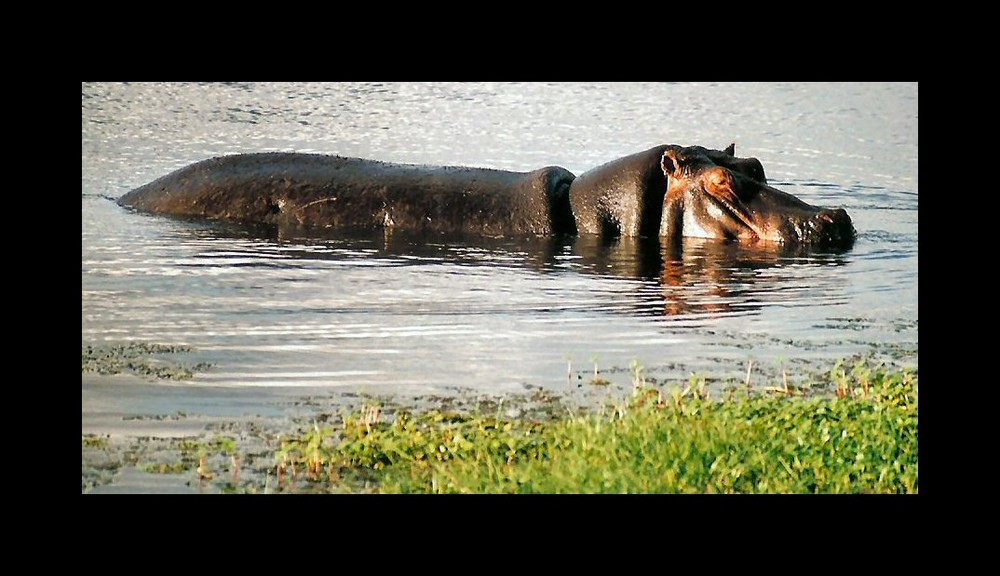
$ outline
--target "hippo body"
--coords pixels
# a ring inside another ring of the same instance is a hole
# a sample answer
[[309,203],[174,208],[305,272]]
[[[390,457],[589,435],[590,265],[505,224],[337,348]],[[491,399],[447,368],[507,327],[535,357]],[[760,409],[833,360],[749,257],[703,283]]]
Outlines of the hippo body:
[[239,154],[209,159],[187,166],[123,195],[118,203],[145,212],[271,225],[340,230],[378,230],[416,233],[505,236],[597,235],[603,237],[641,237],[674,240],[689,236],[713,238],[749,244],[764,242],[847,247],[856,235],[846,211],[817,208],[768,185],[763,167],[756,158],[736,158],[733,144],[721,151],[697,146],[662,145],[603,164],[577,177],[562,167],[550,166],[525,173],[484,168],[412,165],[316,154],[290,153]]
[[574,176],[563,168],[549,167],[525,173],[480,168],[403,165],[356,158],[300,153],[257,153],[225,156],[197,162],[123,195],[118,204],[149,212],[283,226],[336,229],[388,229],[422,233],[469,233],[493,236],[571,234],[576,232],[568,198],[569,185]]

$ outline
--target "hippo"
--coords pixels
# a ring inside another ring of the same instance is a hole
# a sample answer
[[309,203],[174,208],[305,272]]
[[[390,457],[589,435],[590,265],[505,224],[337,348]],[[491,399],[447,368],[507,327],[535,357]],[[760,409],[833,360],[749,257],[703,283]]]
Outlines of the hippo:
[[766,242],[800,246],[849,247],[857,236],[851,219],[843,208],[829,209],[813,206],[791,195],[770,186],[763,179],[754,177],[745,170],[729,166],[694,148],[671,148],[664,151],[660,165],[668,180],[660,227],[661,238],[676,239],[684,237],[716,238],[750,244]]
[[237,154],[197,162],[128,192],[117,201],[120,205],[147,212],[278,226],[334,230],[376,230],[415,233],[502,236],[598,235],[605,238],[636,237],[676,239],[685,236],[711,237],[744,243],[767,241],[783,243],[843,243],[855,235],[847,212],[814,207],[768,185],[762,164],[755,158],[738,158],[732,144],[722,151],[696,146],[662,145],[603,164],[578,176],[559,166],[549,166],[528,172],[452,166],[424,166],[327,155],[280,152]]

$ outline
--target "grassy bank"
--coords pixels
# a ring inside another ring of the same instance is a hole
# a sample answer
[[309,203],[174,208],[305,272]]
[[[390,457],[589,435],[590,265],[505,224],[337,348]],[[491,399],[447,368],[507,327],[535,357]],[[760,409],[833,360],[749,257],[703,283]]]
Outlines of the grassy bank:
[[340,426],[315,424],[312,429],[281,441],[271,478],[279,491],[430,493],[918,493],[918,379],[915,371],[890,369],[860,362],[848,368],[838,364],[830,371],[836,395],[806,398],[778,386],[766,394],[735,391],[725,398],[710,398],[702,382],[694,380],[683,390],[668,391],[646,384],[637,369],[633,394],[600,410],[541,419],[504,419],[499,408],[494,412],[432,410],[418,414],[399,409],[391,422],[383,421],[379,405],[367,405],[360,413],[344,415]]

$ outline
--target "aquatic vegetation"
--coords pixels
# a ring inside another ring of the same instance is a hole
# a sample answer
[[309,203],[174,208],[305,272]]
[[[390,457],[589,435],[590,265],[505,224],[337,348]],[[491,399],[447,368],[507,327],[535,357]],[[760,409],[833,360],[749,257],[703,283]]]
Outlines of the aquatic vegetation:
[[137,467],[144,472],[162,474],[179,474],[185,472],[190,469],[190,464],[183,461],[176,461],[167,463],[163,462],[155,463],[144,463]]
[[233,464],[233,476],[238,478],[239,472],[239,457],[237,443],[235,439],[223,436],[218,436],[210,439],[188,438],[169,439],[168,444],[168,453],[173,453],[177,455],[175,459],[164,461],[164,457],[157,461],[149,461],[137,462],[139,469],[146,472],[165,474],[178,474],[195,471],[199,479],[210,480],[215,476],[210,463],[210,458],[217,459],[221,456],[230,456]]
[[191,365],[186,365],[170,360],[154,357],[156,355],[194,352],[191,348],[184,346],[172,346],[139,342],[132,342],[124,344],[101,346],[87,345],[82,348],[82,372],[95,372],[106,375],[128,372],[145,377],[179,380],[190,379],[197,372],[206,370],[211,367],[211,363],[201,362]]
[[393,422],[381,422],[378,411],[367,405],[359,415],[345,415],[341,427],[314,425],[312,431],[283,440],[275,470],[279,480],[301,481],[320,491],[353,491],[459,493],[829,493],[833,492],[918,493],[917,423],[918,413],[917,372],[858,361],[849,369],[839,362],[829,373],[838,390],[835,397],[802,397],[785,386],[772,386],[719,400],[711,400],[704,378],[693,377],[686,387],[667,390],[647,384],[641,367],[633,363],[634,390],[628,397],[595,410],[548,420],[504,419],[498,406],[496,413],[431,410],[418,415],[401,409]]
[[82,437],[82,444],[84,448],[103,448],[108,446],[109,442],[108,437],[94,434],[84,434]]

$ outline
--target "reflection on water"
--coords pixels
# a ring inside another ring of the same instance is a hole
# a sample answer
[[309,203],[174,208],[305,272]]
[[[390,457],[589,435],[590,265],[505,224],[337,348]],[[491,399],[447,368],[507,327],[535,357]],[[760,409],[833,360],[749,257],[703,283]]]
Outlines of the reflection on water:
[[[227,223],[216,223],[195,233],[201,239],[271,240],[269,245],[280,246],[280,257],[273,263],[267,249],[255,243],[252,253],[208,250],[199,254],[200,259],[180,265],[191,267],[243,267],[303,269],[313,265],[308,262],[297,264],[294,260],[355,260],[353,265],[380,268],[434,264],[460,270],[462,274],[475,274],[469,267],[526,269],[540,274],[570,270],[611,279],[634,280],[635,295],[601,308],[643,315],[698,316],[719,317],[732,314],[752,314],[767,305],[797,306],[844,301],[835,284],[803,284],[796,278],[804,267],[845,265],[845,254],[806,247],[763,243],[753,247],[713,239],[685,238],[677,242],[631,237],[609,239],[596,236],[497,238],[455,235],[451,237],[401,233],[355,233],[351,235],[299,228],[283,228]],[[568,308],[580,307],[570,291],[563,305]],[[795,267],[797,272],[786,275],[770,268]]]
[[[628,382],[627,368],[634,358],[649,368],[650,376],[684,380],[692,372],[742,376],[748,362],[810,362],[821,367],[853,354],[903,349],[902,363],[917,364],[917,263],[916,90],[912,85],[719,84],[241,84],[83,85],[82,338],[84,343],[139,341],[193,346],[214,369],[198,375],[190,385],[361,386],[387,391],[465,386],[492,393],[532,384],[555,388],[577,385],[567,378],[567,364],[580,373],[595,361],[613,378]],[[124,210],[109,200],[186,164],[225,153],[276,150],[328,153],[398,162],[483,166],[521,171],[558,164],[578,174],[612,159],[663,143],[720,147],[736,140],[738,154],[759,157],[775,185],[813,204],[846,207],[858,231],[858,242],[846,253],[802,253],[694,239],[663,247],[658,240],[418,238],[404,236],[332,237],[300,230],[266,230],[149,216]]]
[[[729,243],[702,239],[686,239],[681,243],[671,243],[663,252],[662,282],[666,296],[666,313],[671,315],[699,313],[716,317],[729,314],[745,314],[759,311],[762,306],[822,305],[845,301],[836,283],[803,283],[801,279],[802,267],[837,266],[847,263],[840,255],[821,252],[812,252],[807,249],[762,244],[749,249]],[[795,274],[781,274],[781,268],[796,267]]]

